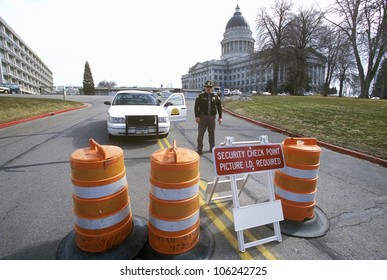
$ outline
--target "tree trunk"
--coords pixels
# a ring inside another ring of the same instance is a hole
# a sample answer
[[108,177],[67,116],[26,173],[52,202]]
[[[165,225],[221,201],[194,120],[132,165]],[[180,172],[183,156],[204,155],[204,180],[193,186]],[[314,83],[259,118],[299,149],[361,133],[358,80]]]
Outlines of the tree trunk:
[[342,95],[343,91],[344,80],[342,79],[340,79],[339,86],[339,97],[340,97],[344,96]]

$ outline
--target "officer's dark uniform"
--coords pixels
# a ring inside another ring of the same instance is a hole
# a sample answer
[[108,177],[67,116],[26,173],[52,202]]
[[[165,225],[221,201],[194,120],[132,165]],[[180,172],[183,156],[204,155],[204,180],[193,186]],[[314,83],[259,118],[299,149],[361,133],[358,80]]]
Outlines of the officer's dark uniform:
[[[218,113],[220,120],[222,117],[222,110],[220,97],[214,93],[210,93],[204,92],[197,97],[195,101],[194,109],[195,113],[195,118],[200,118],[200,121],[198,125],[197,150],[201,154],[203,147],[203,138],[206,131],[208,128],[208,133],[210,148],[210,152],[215,145],[215,132],[216,116]],[[211,81],[207,81],[205,84],[205,88],[207,86],[212,87]]]

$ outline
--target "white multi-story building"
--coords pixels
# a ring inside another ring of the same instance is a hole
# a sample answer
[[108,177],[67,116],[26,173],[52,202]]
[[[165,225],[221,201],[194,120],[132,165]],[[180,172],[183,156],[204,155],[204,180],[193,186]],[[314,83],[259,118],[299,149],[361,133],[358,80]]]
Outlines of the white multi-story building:
[[[234,14],[227,23],[221,44],[221,53],[220,60],[213,60],[197,63],[193,66],[189,68],[188,74],[182,75],[182,85],[183,89],[202,89],[203,85],[206,80],[212,80],[214,84],[222,88],[236,89],[246,93],[254,91],[264,91],[269,80],[273,79],[273,68],[259,67],[260,63],[260,55],[264,54],[254,52],[254,43],[253,34],[246,19],[242,15],[239,6],[237,6]],[[318,55],[315,59],[309,61],[310,88],[314,92],[319,92],[321,91],[325,73],[325,65],[320,61]],[[284,85],[286,81],[286,71],[282,65],[279,74],[279,84]]]
[[20,92],[30,94],[40,94],[53,88],[53,73],[43,62],[36,53],[31,50],[27,45],[5,21],[4,19],[0,17],[0,83],[18,84],[20,88]]

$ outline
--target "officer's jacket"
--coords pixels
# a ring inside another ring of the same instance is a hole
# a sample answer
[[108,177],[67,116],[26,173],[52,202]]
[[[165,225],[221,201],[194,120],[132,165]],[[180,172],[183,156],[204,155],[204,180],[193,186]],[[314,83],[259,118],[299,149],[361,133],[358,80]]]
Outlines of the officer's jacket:
[[219,118],[222,118],[222,112],[221,101],[219,96],[213,93],[209,94],[205,92],[201,94],[196,98],[194,108],[195,113],[195,117],[199,117],[201,115],[208,115],[208,107],[209,101],[208,103],[208,98],[210,98],[211,103],[211,108],[210,115],[215,116],[218,112]]

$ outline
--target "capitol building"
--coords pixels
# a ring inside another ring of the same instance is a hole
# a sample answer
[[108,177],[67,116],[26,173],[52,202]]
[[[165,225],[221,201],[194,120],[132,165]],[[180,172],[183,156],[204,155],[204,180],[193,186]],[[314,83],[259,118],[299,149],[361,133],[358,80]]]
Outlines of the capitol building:
[[[261,64],[258,52],[254,52],[255,39],[248,23],[242,14],[238,4],[233,15],[227,23],[221,44],[221,55],[219,60],[213,60],[197,63],[189,69],[188,73],[182,76],[182,85],[183,89],[196,89],[201,90],[206,80],[212,80],[215,86],[232,90],[237,89],[244,93],[248,93],[254,91],[266,91],[266,86],[273,76],[273,69],[270,67],[260,67]],[[316,58],[309,62],[309,74],[310,80],[309,85],[312,92],[321,92],[324,80],[325,66],[321,59]],[[284,85],[286,81],[286,72],[283,65],[280,70],[278,82],[279,86]]]

